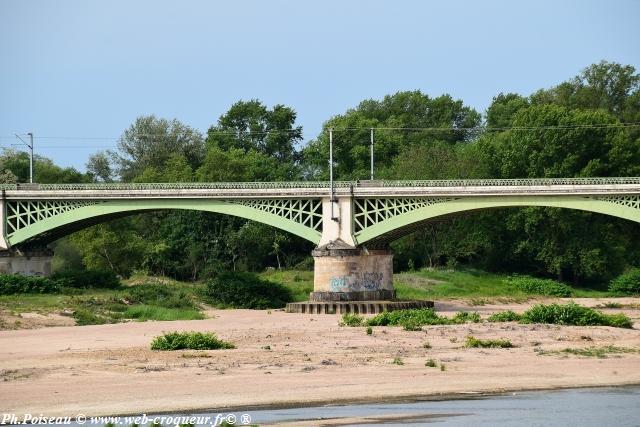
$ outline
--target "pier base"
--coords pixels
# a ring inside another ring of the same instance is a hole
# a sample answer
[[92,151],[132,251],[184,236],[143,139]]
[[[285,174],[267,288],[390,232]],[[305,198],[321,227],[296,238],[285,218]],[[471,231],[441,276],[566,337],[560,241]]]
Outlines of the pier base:
[[396,292],[393,286],[393,252],[388,249],[369,250],[362,248],[356,248],[337,242],[315,249],[312,253],[314,260],[314,291],[310,293],[309,302],[288,303],[285,311],[295,313],[323,314],[346,313],[372,314],[400,309],[433,307],[433,301],[396,301]]

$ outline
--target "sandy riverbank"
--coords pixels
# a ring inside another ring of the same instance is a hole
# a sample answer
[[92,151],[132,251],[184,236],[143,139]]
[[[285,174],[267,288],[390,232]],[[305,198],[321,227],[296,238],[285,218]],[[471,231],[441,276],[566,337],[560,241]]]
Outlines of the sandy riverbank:
[[[155,322],[75,327],[56,327],[0,332],[0,409],[4,412],[55,415],[94,415],[162,412],[209,408],[215,410],[238,407],[366,401],[383,402],[389,399],[447,394],[640,383],[640,354],[625,354],[602,359],[538,354],[534,349],[557,350],[565,348],[610,345],[640,349],[640,331],[600,327],[568,327],[490,323],[425,327],[423,332],[408,332],[396,327],[376,327],[372,336],[367,336],[363,328],[340,328],[338,316],[289,314],[279,311],[210,311],[212,318],[198,321]],[[236,344],[237,349],[220,351],[151,352],[149,344],[154,335],[173,330],[214,331],[221,337]],[[484,316],[505,309],[524,312],[532,303],[473,307],[454,301],[436,305],[439,313],[450,314],[459,310],[477,310]],[[519,347],[512,349],[465,349],[463,345],[466,335],[482,338],[507,338]],[[607,313],[623,311],[636,321],[640,321],[640,309],[606,309]],[[445,364],[446,371],[424,366],[429,357]],[[594,306],[606,300],[587,299],[578,303]],[[640,300],[627,298],[615,302],[638,305]],[[391,364],[395,357],[401,358],[403,365]],[[423,348],[426,341],[432,348]]]

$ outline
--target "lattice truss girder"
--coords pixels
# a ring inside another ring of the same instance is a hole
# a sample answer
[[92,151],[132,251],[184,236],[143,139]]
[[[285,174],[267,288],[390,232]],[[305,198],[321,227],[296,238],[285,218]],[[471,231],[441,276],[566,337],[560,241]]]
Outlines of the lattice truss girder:
[[371,226],[396,216],[418,209],[436,204],[454,200],[457,198],[445,197],[421,197],[417,198],[372,198],[354,199],[354,233],[356,234]]
[[246,200],[230,200],[227,202],[239,204],[276,215],[280,217],[285,218],[320,232],[322,231],[322,203],[320,199],[248,199]]
[[613,203],[624,206],[636,209],[640,209],[640,195],[636,194],[632,194],[628,195],[620,195],[602,196],[598,196],[594,197],[596,200]]
[[74,200],[70,201],[40,200],[32,201],[9,201],[6,205],[6,222],[7,226],[6,230],[9,237],[19,230],[34,224],[39,221],[79,208],[100,203],[102,201],[78,201]]

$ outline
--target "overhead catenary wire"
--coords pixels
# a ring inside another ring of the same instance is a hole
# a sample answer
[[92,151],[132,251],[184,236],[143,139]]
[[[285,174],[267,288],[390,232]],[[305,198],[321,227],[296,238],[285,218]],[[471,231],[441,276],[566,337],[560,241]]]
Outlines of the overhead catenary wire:
[[[626,123],[608,123],[576,125],[521,126],[501,127],[478,126],[466,127],[388,127],[384,126],[378,127],[373,126],[363,127],[333,127],[333,132],[346,132],[363,131],[370,132],[372,128],[376,131],[421,132],[487,132],[512,131],[572,130],[608,129],[613,128],[640,128],[640,122],[628,122]],[[58,136],[40,135],[36,137],[40,142],[40,147],[86,147],[87,143],[95,141],[94,147],[112,147],[114,144],[106,144],[105,141],[119,142],[124,136],[112,137],[86,136]],[[274,129],[265,131],[239,131],[216,130],[209,132],[215,135],[236,137],[263,136],[271,134],[281,134],[302,133],[301,129]],[[126,137],[139,138],[167,138],[176,136],[168,134],[131,134]],[[82,141],[84,144],[60,144],[52,141]],[[15,135],[11,136],[0,136],[0,139],[15,139]],[[42,140],[51,140],[50,146],[47,142]]]

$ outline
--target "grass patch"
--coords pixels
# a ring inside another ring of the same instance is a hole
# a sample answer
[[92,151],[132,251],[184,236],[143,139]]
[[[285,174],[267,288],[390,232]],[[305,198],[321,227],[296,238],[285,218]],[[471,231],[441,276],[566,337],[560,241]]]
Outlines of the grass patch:
[[472,336],[468,336],[466,340],[465,347],[470,348],[513,348],[514,346],[509,340],[501,339],[488,339],[486,340],[478,339]]
[[538,355],[574,355],[582,357],[607,358],[611,354],[616,355],[634,353],[640,353],[640,350],[632,348],[620,347],[612,345],[598,347],[594,346],[583,348],[567,348],[560,350],[555,350],[547,351],[543,350],[537,351]]
[[258,275],[259,277],[265,280],[281,284],[290,290],[291,296],[293,302],[309,301],[309,295],[313,290],[313,271],[293,270],[278,270],[270,269]]
[[123,317],[129,319],[134,319],[140,321],[154,320],[159,321],[188,320],[200,320],[206,317],[198,311],[193,309],[171,308],[147,305],[136,305],[128,308],[123,312]]
[[488,317],[488,322],[504,322],[521,321],[522,316],[510,310],[506,310],[508,311],[497,312]]
[[507,282],[508,284],[525,293],[528,294],[559,297],[570,297],[572,294],[572,288],[567,285],[557,281],[549,279],[541,279],[528,276],[514,276],[516,275],[508,277]]
[[437,362],[433,359],[429,359],[425,362],[425,366],[428,367],[437,367]]
[[151,350],[157,350],[166,351],[188,349],[199,350],[232,349],[236,347],[231,343],[221,340],[213,333],[191,332],[170,332],[154,338],[151,344]]
[[392,364],[399,365],[404,365],[404,364],[403,360],[399,357],[396,357],[392,362]]
[[[431,270],[427,269],[416,272],[402,272],[394,275],[394,285],[399,299],[417,299],[470,298],[473,305],[481,305],[489,303],[488,298],[508,297],[516,301],[524,301],[530,298],[533,294],[518,288],[509,280],[510,276],[506,274],[497,274],[469,268],[456,270],[435,269]],[[560,285],[566,286],[574,297],[605,297],[610,295],[605,291],[586,288],[572,288],[561,283]]]
[[599,311],[573,303],[569,303],[564,305],[554,304],[537,304],[523,314],[521,323],[538,323],[581,326],[609,326],[623,328],[632,328],[633,322],[625,314],[605,314]]

